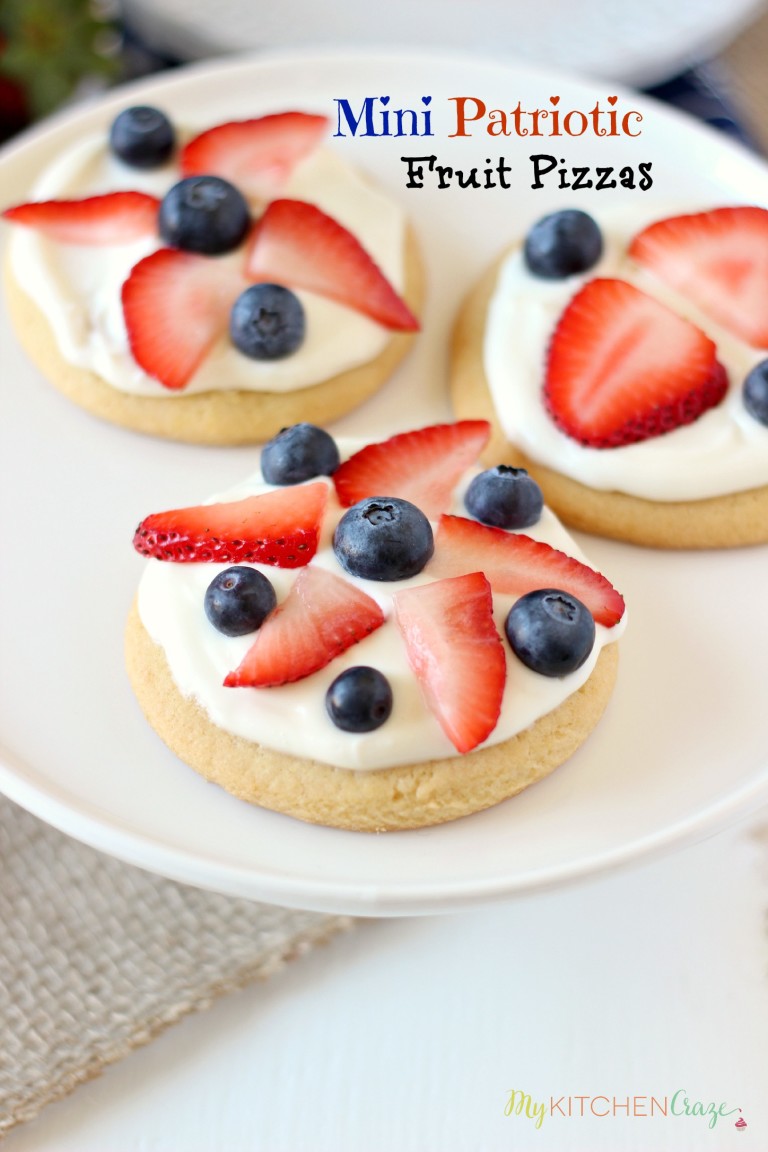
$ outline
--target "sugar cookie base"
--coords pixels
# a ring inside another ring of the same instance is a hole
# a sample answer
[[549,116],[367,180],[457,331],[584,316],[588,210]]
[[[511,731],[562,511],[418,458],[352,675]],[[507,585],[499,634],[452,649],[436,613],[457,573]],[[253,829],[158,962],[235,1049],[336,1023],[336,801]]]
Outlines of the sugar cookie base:
[[[394,371],[413,343],[414,333],[393,333],[380,355],[321,383],[288,392],[227,391],[168,396],[158,383],[158,397],[137,396],[117,390],[93,372],[70,364],[61,354],[49,321],[28,294],[19,286],[7,260],[5,280],[6,296],[11,322],[26,353],[49,381],[72,401],[104,420],[143,433],[185,442],[212,445],[232,445],[258,443],[267,440],[284,427],[302,421],[327,424],[349,412],[374,394]],[[406,271],[404,296],[412,311],[419,316],[425,296],[424,271],[414,234],[408,231],[406,247]]]
[[617,644],[605,646],[588,681],[558,707],[511,740],[452,759],[430,761],[368,772],[346,770],[276,752],[215,727],[199,703],[180,694],[174,682],[163,651],[146,632],[134,602],[126,627],[126,663],[130,681],[146,718],[164,742],[177,756],[212,782],[245,801],[309,822],[358,831],[381,831],[416,828],[450,821],[499,803],[541,779],[569,758],[597,725],[614,688],[618,661]]
[[541,485],[546,502],[568,526],[598,535],[660,548],[691,549],[734,547],[768,542],[768,486],[696,501],[659,502],[617,492],[593,489],[533,460],[506,440],[490,393],[483,360],[483,343],[488,309],[502,261],[498,262],[485,274],[466,299],[454,326],[451,359],[451,396],[457,418],[485,418],[492,424],[492,436],[482,458],[491,465],[506,463],[527,468]]

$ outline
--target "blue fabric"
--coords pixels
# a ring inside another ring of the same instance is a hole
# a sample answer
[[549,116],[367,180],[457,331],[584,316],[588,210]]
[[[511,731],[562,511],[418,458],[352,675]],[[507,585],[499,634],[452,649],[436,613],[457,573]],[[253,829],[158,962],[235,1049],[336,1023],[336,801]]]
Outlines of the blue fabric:
[[647,94],[673,106],[705,122],[714,128],[739,141],[755,151],[759,151],[758,146],[748,129],[741,121],[729,97],[726,76],[715,64],[703,64],[658,85],[645,89]]

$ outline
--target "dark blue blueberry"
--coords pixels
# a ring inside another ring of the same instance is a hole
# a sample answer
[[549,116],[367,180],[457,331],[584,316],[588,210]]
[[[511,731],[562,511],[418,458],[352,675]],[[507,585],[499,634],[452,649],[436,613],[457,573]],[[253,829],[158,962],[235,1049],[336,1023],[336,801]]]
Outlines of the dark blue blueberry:
[[278,485],[291,485],[323,475],[332,475],[339,466],[339,455],[335,440],[324,430],[309,423],[300,423],[283,429],[263,447],[261,458],[262,475],[268,483]]
[[524,251],[525,262],[530,272],[539,277],[550,279],[561,279],[588,270],[596,264],[602,255],[603,243],[600,228],[591,216],[581,210],[567,209],[545,216],[532,226],[525,240]]
[[756,420],[764,425],[768,426],[768,358],[754,366],[745,379],[743,387],[743,402],[750,415]]
[[211,582],[206,591],[204,605],[207,618],[216,629],[227,636],[240,636],[257,630],[276,605],[276,594],[270,581],[259,571],[247,566],[231,566],[218,574]]
[[231,183],[215,176],[201,175],[186,178],[174,185],[162,200],[159,212],[159,226],[162,237],[170,245],[187,251],[210,255],[225,253],[237,247],[244,238],[250,222],[248,207],[244,197]]
[[543,496],[539,485],[533,480],[525,469],[499,465],[474,477],[467,490],[464,503],[467,511],[483,524],[506,529],[521,529],[537,523],[540,518],[543,507]]
[[554,589],[541,589],[526,594],[515,603],[508,614],[505,624],[507,638],[514,652],[525,665],[543,675],[553,677],[563,676],[579,668],[589,656],[595,641],[595,625],[591,613],[581,601],[567,593]]
[[172,154],[175,143],[174,130],[168,117],[160,110],[150,106],[134,106],[124,110],[114,120],[110,130],[109,141],[112,152],[127,165],[140,169],[151,169],[163,165]]
[[341,566],[352,575],[377,581],[394,581],[408,578],[420,572],[433,554],[434,544],[432,529],[425,515],[414,505],[403,499],[387,497],[371,497],[357,503],[346,512],[337,525],[333,539],[334,552]]
[[372,667],[356,666],[343,671],[331,684],[326,695],[326,709],[333,723],[340,729],[350,732],[367,732],[377,729],[388,719],[392,711],[393,697],[390,683],[382,673]]
[[278,284],[260,283],[249,287],[238,296],[231,310],[229,332],[233,344],[248,357],[260,360],[272,360],[286,357],[298,349],[304,340],[305,332],[305,316],[302,304],[292,291]]

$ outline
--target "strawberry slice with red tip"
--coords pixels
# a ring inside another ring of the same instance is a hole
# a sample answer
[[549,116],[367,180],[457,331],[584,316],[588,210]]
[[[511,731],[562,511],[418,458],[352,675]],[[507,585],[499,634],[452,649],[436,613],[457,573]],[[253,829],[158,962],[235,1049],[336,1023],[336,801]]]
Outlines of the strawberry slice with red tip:
[[404,639],[409,664],[421,687],[426,703],[457,750],[465,754],[487,739],[499,720],[506,676],[506,660],[503,646],[493,619],[491,586],[479,571],[406,589],[394,594],[396,621]]
[[481,420],[469,420],[448,424],[442,424],[395,435],[386,441],[367,445],[342,464],[332,477],[342,506],[349,507],[363,499],[374,496],[398,497],[412,502],[431,520],[449,507],[455,487],[464,472],[475,462],[490,437],[490,424]]
[[375,600],[342,578],[324,569],[315,567],[302,569],[286,599],[267,619],[258,632],[256,639],[237,669],[227,675],[224,682],[227,687],[269,687],[297,681],[319,670],[354,644],[359,642],[384,623],[384,614]]
[[233,262],[166,248],[158,250],[136,263],[122,288],[122,307],[132,355],[143,370],[169,390],[178,390],[184,388],[221,334],[227,330],[230,312],[235,299],[246,285]]
[[543,397],[550,416],[561,430],[585,446],[600,448],[618,447],[658,436],[692,422],[723,399],[727,388],[726,372],[716,358],[716,345],[697,327],[631,284],[617,279],[593,279],[570,300],[557,325],[549,349]]
[[135,549],[142,554],[159,560],[176,562],[259,563],[286,568],[302,567],[310,561],[316,552],[328,491],[327,484],[317,482],[252,496],[236,501],[190,507],[152,514],[139,523],[133,542]]
[[625,609],[624,599],[605,577],[588,566],[563,552],[523,534],[487,526],[463,517],[446,515],[440,518],[435,539],[435,551],[426,572],[437,577],[447,577],[471,568],[482,570],[495,592],[519,597],[539,588],[553,588],[569,593],[583,602],[598,622],[610,628],[621,619]]
[[93,246],[131,242],[143,236],[157,234],[157,219],[160,202],[156,197],[136,191],[121,191],[79,199],[30,202],[8,208],[1,215],[10,222],[34,229],[61,243]]
[[420,323],[357,239],[341,224],[312,204],[292,199],[278,199],[271,202],[254,229],[246,261],[246,275],[253,281],[272,281],[321,295],[368,316],[383,326],[392,330],[417,331]]
[[628,250],[633,258],[703,311],[706,315],[749,344],[761,348],[768,348],[768,210],[759,207],[737,206],[667,218],[650,225],[635,236]]
[[242,121],[224,123],[203,132],[187,143],[181,152],[180,163],[183,176],[214,174],[231,181],[244,195],[259,199],[270,199],[282,188],[298,162],[314,150],[327,130],[329,122],[325,116],[294,112],[285,112]]

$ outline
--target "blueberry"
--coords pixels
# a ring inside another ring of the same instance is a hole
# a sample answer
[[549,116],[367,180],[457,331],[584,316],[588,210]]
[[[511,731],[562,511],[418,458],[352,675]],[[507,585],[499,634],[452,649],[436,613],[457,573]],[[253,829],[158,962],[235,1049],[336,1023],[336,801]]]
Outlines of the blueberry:
[[760,362],[752,368],[745,379],[743,387],[743,402],[750,415],[759,422],[768,426],[768,359]]
[[283,429],[263,447],[261,458],[262,475],[268,483],[278,485],[291,485],[323,475],[332,475],[339,466],[339,454],[335,441],[326,431],[309,423],[300,423]]
[[595,641],[595,625],[591,613],[581,601],[567,593],[554,589],[540,589],[529,593],[517,600],[508,614],[505,624],[506,635],[514,652],[525,665],[543,675],[553,677],[563,676],[579,668],[589,656]]
[[393,697],[390,683],[382,673],[372,667],[356,666],[343,671],[331,684],[326,695],[326,709],[333,723],[340,729],[350,732],[367,732],[377,729],[388,719],[392,711]]
[[305,316],[302,304],[293,292],[283,286],[267,283],[258,283],[249,287],[238,296],[231,311],[229,330],[232,343],[248,357],[260,360],[272,360],[286,357],[298,349],[304,340],[305,332]]
[[170,245],[188,251],[211,255],[227,252],[236,247],[244,238],[250,222],[248,207],[244,197],[231,183],[215,176],[201,175],[186,178],[173,185],[162,200],[159,212],[159,226],[162,237]]
[[506,529],[521,529],[537,523],[540,518],[543,507],[543,496],[539,485],[531,478],[526,470],[505,465],[499,465],[474,477],[467,490],[464,501],[467,511],[483,524]]
[[257,630],[276,605],[276,594],[270,581],[259,571],[247,566],[231,566],[221,572],[210,582],[205,594],[204,605],[207,618],[216,629],[228,637],[240,636]]
[[127,165],[139,169],[150,169],[161,166],[169,159],[175,144],[174,130],[168,117],[160,110],[150,106],[135,106],[123,110],[112,123],[109,136],[109,142],[112,152]]
[[405,500],[392,497],[371,497],[358,502],[347,511],[337,525],[333,539],[334,552],[341,566],[352,575],[373,580],[388,581],[406,579],[420,572],[433,554],[434,544],[432,529],[426,517],[416,506]]
[[561,279],[588,270],[596,264],[602,255],[603,243],[601,231],[593,218],[582,210],[568,209],[545,216],[532,226],[525,240],[524,251],[525,262],[530,272],[539,277],[550,279]]

